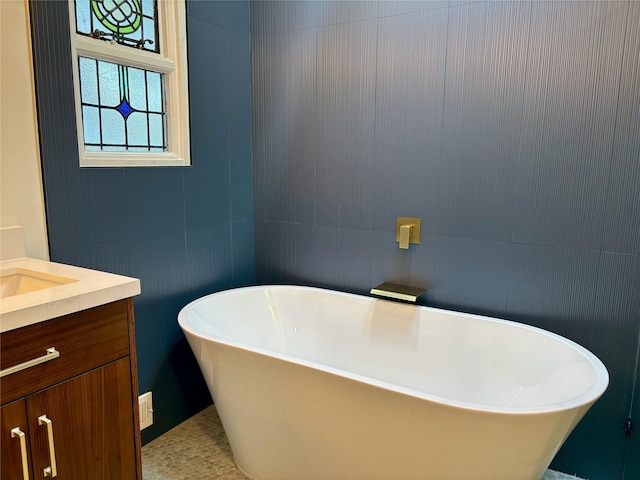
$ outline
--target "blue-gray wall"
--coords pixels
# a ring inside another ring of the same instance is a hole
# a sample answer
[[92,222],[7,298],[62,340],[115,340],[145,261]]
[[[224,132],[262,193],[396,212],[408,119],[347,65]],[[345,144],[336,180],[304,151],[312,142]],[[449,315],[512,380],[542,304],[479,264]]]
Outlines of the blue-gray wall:
[[[256,2],[252,6],[255,189],[252,193],[249,3],[245,2],[187,2],[193,167],[185,168],[78,169],[66,2],[39,1],[31,3],[40,133],[52,260],[140,277],[144,294],[135,299],[141,391],[153,389],[157,423],[143,434],[147,441],[211,402],[196,366],[175,321],[177,310],[188,301],[210,291],[254,282],[254,232],[252,195],[255,191],[255,270],[258,281],[311,284],[364,293],[383,279],[428,286],[425,304],[489,314],[539,325],[583,343],[605,361],[611,373],[611,388],[586,417],[553,464],[560,470],[605,480],[640,478],[640,431],[625,441],[620,427],[632,404],[634,417],[640,419],[640,387],[636,370],[640,319],[640,61],[640,5],[629,2],[572,3],[546,2]],[[395,216],[420,216],[423,220],[423,243],[407,252],[398,251],[392,230]]]
[[[256,248],[256,276],[258,283],[294,283],[323,286],[361,293],[386,280],[429,288],[424,302],[434,306],[493,315],[537,325],[569,337],[597,353],[612,374],[610,388],[577,429],[553,463],[555,469],[601,480],[640,479],[640,430],[626,441],[622,427],[631,407],[633,387],[640,392],[637,370],[640,320],[640,2],[554,2],[432,1],[428,2],[252,2],[252,34]],[[422,244],[404,252],[394,242],[395,216],[422,217]],[[640,393],[635,393],[634,416],[640,423]]]
[[142,294],[135,299],[137,347],[140,392],[152,390],[154,395],[154,425],[143,431],[143,443],[148,441],[210,404],[211,400],[194,359],[176,321],[178,310],[191,300],[213,291],[254,283],[254,242],[251,141],[250,12],[248,2],[187,2],[187,14],[192,167],[169,168],[79,168],[70,52],[67,1],[38,1],[31,4],[37,99],[51,260],[137,277],[141,280]]

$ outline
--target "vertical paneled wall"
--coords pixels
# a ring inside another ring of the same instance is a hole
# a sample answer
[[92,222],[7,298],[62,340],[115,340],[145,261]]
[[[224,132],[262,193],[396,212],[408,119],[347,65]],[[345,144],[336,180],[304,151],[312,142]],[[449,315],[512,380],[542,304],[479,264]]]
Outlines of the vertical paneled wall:
[[[554,461],[553,468],[587,477],[614,480],[638,478],[637,437],[626,441],[621,425],[629,413],[634,385],[638,390],[637,359],[640,325],[640,9],[638,2],[514,2],[470,1],[412,2],[275,2],[252,2],[252,30],[256,253],[256,275],[258,283],[295,283],[321,286],[362,293],[385,280],[428,287],[424,302],[433,306],[494,315],[539,326],[566,336],[592,349],[606,364],[612,377],[609,390],[583,421]],[[395,216],[422,217],[422,243],[402,252],[394,241]]]
[[250,12],[248,2],[187,2],[189,83],[192,166],[177,168],[78,168],[78,160],[69,38],[68,6],[66,1],[32,1],[31,10],[39,121],[51,260],[141,278],[142,293],[135,301],[137,347],[140,391],[152,390],[154,395],[154,425],[143,431],[143,441],[148,441],[190,416],[211,402],[197,365],[177,324],[177,314],[180,308],[193,299],[209,292],[254,283],[253,194],[251,139]]

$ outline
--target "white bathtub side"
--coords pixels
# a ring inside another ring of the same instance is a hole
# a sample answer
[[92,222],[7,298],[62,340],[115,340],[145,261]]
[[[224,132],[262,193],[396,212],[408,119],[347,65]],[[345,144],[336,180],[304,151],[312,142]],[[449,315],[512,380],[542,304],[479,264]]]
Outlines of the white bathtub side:
[[216,294],[195,301],[180,312],[179,321],[183,330],[224,343],[295,362],[409,395],[476,410],[518,413],[543,413],[591,403],[602,394],[608,383],[608,375],[602,363],[588,351],[568,340],[536,328],[496,319],[392,302],[308,287],[268,286],[243,288]]
[[377,387],[298,364],[208,340],[185,332],[199,363],[213,397],[238,466],[251,477],[258,480],[356,479],[379,480],[437,479],[464,480],[539,480],[564,440],[591,405],[533,415],[483,412],[428,401]]

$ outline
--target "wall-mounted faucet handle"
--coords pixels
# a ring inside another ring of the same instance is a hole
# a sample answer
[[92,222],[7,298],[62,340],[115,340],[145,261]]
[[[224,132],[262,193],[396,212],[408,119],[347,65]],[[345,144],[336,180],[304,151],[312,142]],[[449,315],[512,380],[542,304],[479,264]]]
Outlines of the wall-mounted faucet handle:
[[409,249],[409,244],[420,244],[420,236],[421,220],[420,218],[406,217],[397,217],[396,222],[396,240],[399,244],[399,248],[404,249]]
[[399,248],[404,249],[409,249],[409,243],[413,229],[413,225],[401,225],[400,227],[399,244]]

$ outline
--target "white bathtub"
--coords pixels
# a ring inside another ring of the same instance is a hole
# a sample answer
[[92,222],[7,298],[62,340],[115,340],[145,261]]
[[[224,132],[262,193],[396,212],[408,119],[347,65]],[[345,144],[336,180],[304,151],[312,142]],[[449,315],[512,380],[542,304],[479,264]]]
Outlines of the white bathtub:
[[238,467],[250,478],[259,480],[356,479],[539,480],[567,436],[608,385],[608,371],[593,354],[571,341],[542,330],[512,322],[306,287],[269,286],[242,288],[213,294],[192,302],[180,312],[178,320],[194,352],[213,397]]

